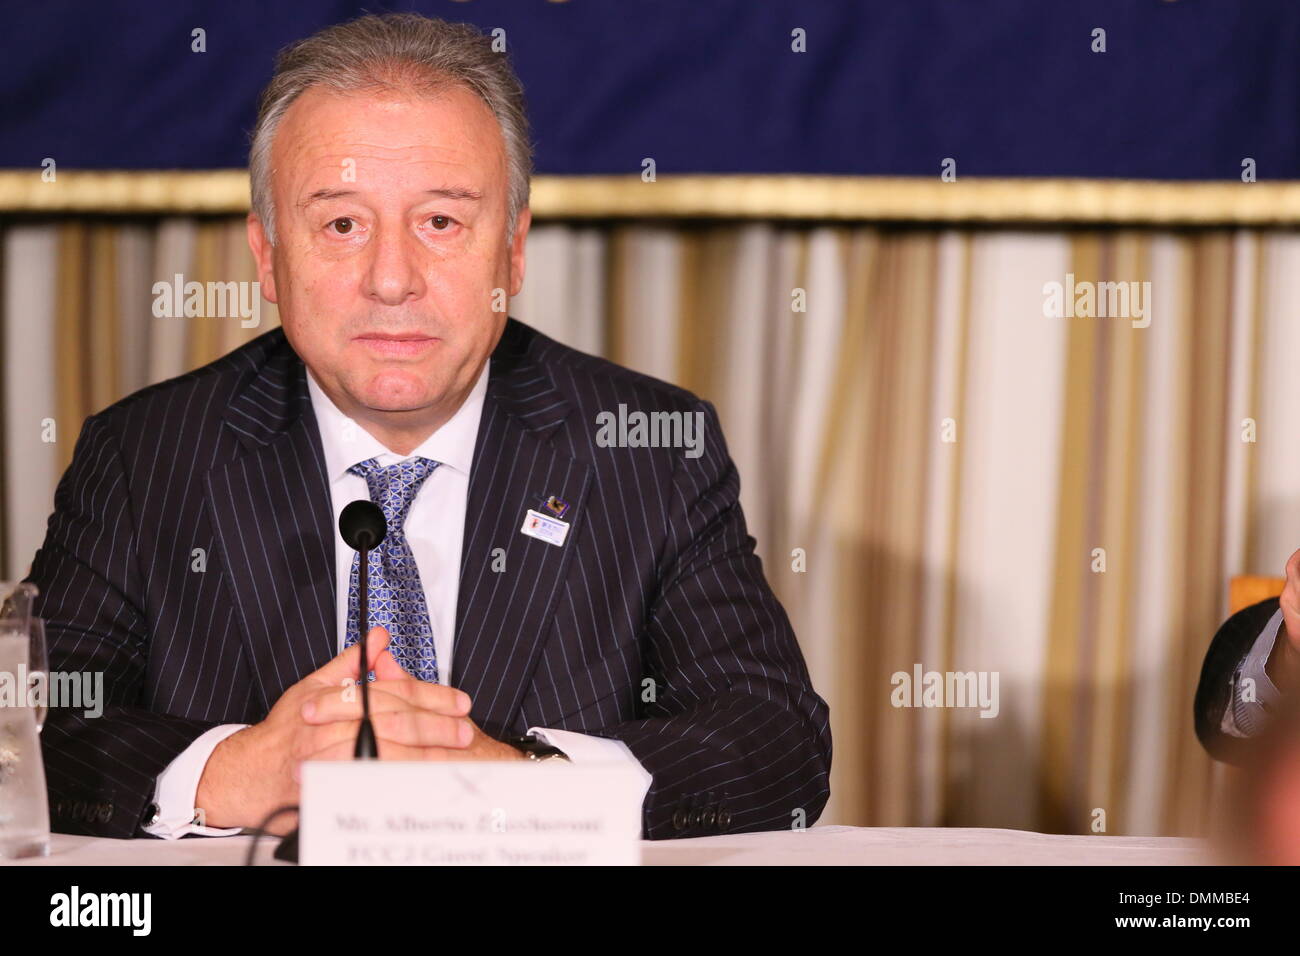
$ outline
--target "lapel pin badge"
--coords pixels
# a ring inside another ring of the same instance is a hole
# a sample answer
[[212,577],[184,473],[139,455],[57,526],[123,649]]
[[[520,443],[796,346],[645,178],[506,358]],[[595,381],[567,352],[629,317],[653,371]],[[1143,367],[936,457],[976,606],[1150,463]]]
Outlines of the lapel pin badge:
[[559,519],[567,512],[569,504],[551,495],[546,501],[543,507],[552,512],[551,516],[534,509],[527,510],[521,531],[524,535],[535,538],[557,547],[563,546],[570,527],[569,523]]

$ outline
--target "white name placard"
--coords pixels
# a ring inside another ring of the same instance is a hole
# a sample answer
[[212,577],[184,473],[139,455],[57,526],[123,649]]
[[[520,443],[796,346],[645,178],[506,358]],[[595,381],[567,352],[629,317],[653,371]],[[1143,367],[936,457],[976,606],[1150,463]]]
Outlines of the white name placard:
[[304,865],[637,865],[640,861],[641,804],[644,784],[634,769],[624,764],[514,761],[420,762],[370,760],[306,762],[302,768],[300,824],[300,862]]

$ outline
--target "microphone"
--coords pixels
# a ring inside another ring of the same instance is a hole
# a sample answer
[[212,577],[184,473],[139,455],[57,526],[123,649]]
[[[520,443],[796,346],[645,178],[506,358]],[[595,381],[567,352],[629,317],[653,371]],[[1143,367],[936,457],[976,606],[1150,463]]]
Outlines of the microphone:
[[386,535],[386,520],[382,511],[376,504],[369,500],[359,499],[350,503],[342,510],[339,520],[339,530],[345,542],[355,550],[372,549],[382,542]]
[[[354,759],[377,759],[377,744],[370,715],[367,638],[368,626],[368,552],[383,541],[387,532],[386,520],[381,509],[369,500],[359,499],[351,502],[344,508],[339,517],[339,531],[345,543],[358,552],[360,557],[358,570],[359,582],[359,646],[362,676],[360,681],[363,714],[354,749]],[[274,854],[275,859],[298,863],[299,830],[295,829],[282,840]]]
[[387,532],[386,519],[381,509],[370,500],[358,499],[348,504],[340,514],[339,529],[344,542],[359,553],[358,580],[359,628],[359,643],[361,663],[361,693],[363,713],[354,749],[354,757],[358,759],[372,759],[377,757],[377,745],[370,717],[367,638],[368,627],[368,552],[382,542]]

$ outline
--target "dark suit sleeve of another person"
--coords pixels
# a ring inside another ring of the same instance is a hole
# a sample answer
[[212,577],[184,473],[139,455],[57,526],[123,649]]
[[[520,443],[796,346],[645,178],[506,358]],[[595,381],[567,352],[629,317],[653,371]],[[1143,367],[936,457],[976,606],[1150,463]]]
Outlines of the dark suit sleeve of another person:
[[103,413],[86,420],[71,463],[58,485],[44,543],[36,554],[28,579],[40,588],[35,611],[45,622],[51,673],[102,675],[102,716],[85,716],[86,706],[50,707],[41,738],[53,831],[122,838],[144,835],[141,826],[153,798],[156,778],[179,753],[216,722],[180,718],[151,710],[142,699],[150,648],[149,631],[140,604],[143,582],[130,494],[118,443]]
[[1244,608],[1233,615],[1221,625],[1206,654],[1194,703],[1194,719],[1197,736],[1209,754],[1217,760],[1235,764],[1244,762],[1253,747],[1254,737],[1234,736],[1224,731],[1223,726],[1226,711],[1233,706],[1234,675],[1279,607],[1279,599],[1275,597]]
[[740,507],[738,473],[727,452],[716,413],[708,402],[700,402],[704,425],[703,453],[696,459],[683,456],[674,474],[666,551],[659,563],[659,589],[649,612],[642,659],[654,699],[641,704],[646,717],[588,732],[622,740],[654,778],[642,806],[645,836],[656,839],[811,826],[828,800],[831,742],[827,704],[814,692],[798,643],[785,612],[768,585]]

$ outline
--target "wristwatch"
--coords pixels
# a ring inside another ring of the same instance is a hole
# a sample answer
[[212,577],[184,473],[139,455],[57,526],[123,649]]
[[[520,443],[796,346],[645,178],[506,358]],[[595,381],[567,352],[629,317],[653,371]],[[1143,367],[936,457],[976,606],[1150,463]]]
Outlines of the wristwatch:
[[561,750],[545,742],[535,734],[529,734],[518,737],[507,738],[504,742],[522,751],[527,759],[535,761],[562,760],[568,761],[569,757]]

